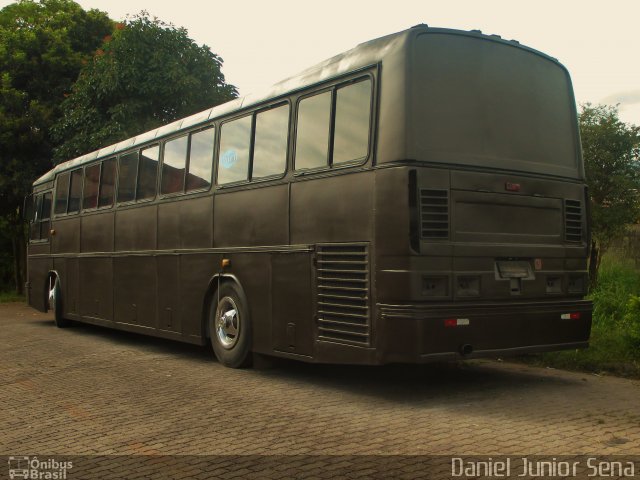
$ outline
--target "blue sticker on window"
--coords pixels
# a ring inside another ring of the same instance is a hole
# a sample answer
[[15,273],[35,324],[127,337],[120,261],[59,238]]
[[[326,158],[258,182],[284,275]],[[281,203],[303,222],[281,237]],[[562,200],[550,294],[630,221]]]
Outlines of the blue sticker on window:
[[238,159],[236,151],[233,149],[228,149],[221,155],[220,162],[223,168],[228,169],[232,167],[236,164]]

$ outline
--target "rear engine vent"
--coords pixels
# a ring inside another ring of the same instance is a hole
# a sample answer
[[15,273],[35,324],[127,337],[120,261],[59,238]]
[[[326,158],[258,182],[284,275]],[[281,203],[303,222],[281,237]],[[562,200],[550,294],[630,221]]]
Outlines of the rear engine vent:
[[368,346],[370,342],[369,268],[368,246],[364,244],[334,244],[330,245],[318,245],[317,254],[318,339],[364,346]]
[[449,239],[449,190],[421,189],[420,194],[421,232],[421,237],[427,239]]
[[565,240],[568,242],[575,242],[579,243],[582,242],[582,208],[580,200],[565,200]]

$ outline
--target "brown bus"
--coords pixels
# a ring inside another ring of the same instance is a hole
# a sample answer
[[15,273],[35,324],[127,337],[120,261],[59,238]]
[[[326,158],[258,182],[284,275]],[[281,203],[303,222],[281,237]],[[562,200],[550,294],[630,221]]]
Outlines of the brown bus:
[[262,96],[241,98],[58,165],[33,184],[34,212],[30,228],[28,302],[39,310],[53,309],[57,326],[79,321],[199,344],[210,342],[219,361],[232,368],[247,365],[256,353],[316,362],[383,364],[587,347],[593,306],[584,297],[587,285],[586,261],[589,235],[586,190],[574,97],[568,72],[556,59],[498,36],[421,26],[370,41],[281,82]]

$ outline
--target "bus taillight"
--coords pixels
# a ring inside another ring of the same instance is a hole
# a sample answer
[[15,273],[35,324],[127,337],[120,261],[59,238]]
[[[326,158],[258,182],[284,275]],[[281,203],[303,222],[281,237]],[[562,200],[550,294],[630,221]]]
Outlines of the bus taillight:
[[574,312],[576,313],[567,313],[561,314],[561,319],[566,320],[577,320],[581,318],[581,314],[578,312]]
[[444,322],[444,326],[447,327],[467,326],[470,324],[470,320],[467,318],[452,318],[450,319],[445,319]]

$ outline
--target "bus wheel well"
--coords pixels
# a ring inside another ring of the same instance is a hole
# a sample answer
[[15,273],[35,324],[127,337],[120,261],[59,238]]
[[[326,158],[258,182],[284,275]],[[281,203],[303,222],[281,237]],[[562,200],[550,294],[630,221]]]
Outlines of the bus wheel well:
[[43,289],[44,302],[45,312],[46,314],[50,310],[49,299],[49,293],[51,286],[57,278],[59,282],[59,274],[55,271],[49,271],[46,277],[46,280]]

